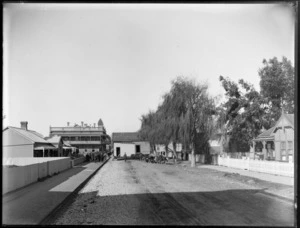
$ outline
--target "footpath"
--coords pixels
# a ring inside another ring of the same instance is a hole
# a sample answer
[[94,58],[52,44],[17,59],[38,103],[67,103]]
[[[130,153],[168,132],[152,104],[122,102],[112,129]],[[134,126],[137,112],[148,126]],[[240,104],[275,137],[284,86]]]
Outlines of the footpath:
[[293,202],[297,196],[295,193],[294,182],[294,178],[257,172],[239,169],[222,166],[202,164],[196,163],[196,167],[192,168],[190,166],[190,161],[179,161],[179,165],[188,169],[197,169],[201,174],[201,170],[211,170],[212,172],[216,172],[220,173],[223,178],[228,178],[228,181],[232,181],[232,180],[249,185],[254,186],[258,189],[260,189],[262,194],[281,199],[288,200],[289,202]]
[[246,170],[239,169],[222,166],[214,165],[208,165],[200,164],[202,165],[197,165],[197,168],[205,168],[212,169],[223,172],[236,173],[241,174],[239,175],[246,176],[256,178],[262,180],[285,185],[294,186],[294,178],[292,177],[282,176],[264,173],[257,172]]
[[[292,177],[282,176],[258,172],[233,168],[223,166],[213,165],[202,164],[196,163],[196,167],[200,169],[202,168],[216,170],[222,172],[233,173],[238,174],[244,176],[255,178],[265,181],[291,186],[294,186],[294,178]],[[190,167],[190,161],[180,161],[179,165]]]
[[10,193],[5,194],[2,198],[2,225],[35,225],[39,224],[56,209],[60,207],[66,199],[79,189],[82,185],[100,169],[105,162],[91,162],[89,163],[83,163],[78,165],[59,174],[46,179],[44,181],[35,183]]

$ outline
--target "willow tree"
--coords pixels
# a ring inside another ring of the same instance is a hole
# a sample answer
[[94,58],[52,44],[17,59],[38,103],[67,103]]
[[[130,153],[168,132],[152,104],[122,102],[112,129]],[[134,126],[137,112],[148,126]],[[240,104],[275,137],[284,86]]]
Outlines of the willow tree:
[[207,153],[209,146],[209,139],[211,135],[213,127],[213,121],[212,117],[215,112],[214,100],[209,97],[207,90],[208,86],[204,84],[198,84],[193,80],[181,77],[179,77],[172,81],[172,86],[169,97],[172,98],[170,102],[171,106],[170,110],[173,110],[172,118],[174,118],[174,129],[175,129],[173,137],[177,137],[176,131],[178,125],[178,137],[180,141],[187,144],[191,149],[191,166],[195,167],[195,153]]
[[159,120],[157,117],[157,116],[156,112],[152,111],[149,111],[149,112],[141,117],[141,127],[139,131],[139,136],[141,139],[149,141],[151,149],[156,153],[155,143],[156,145],[158,138],[158,124]]
[[[180,127],[178,115],[178,109],[174,106],[177,104],[176,100],[177,96],[172,96],[175,94],[170,93],[166,93],[163,97],[163,102],[161,106],[159,107],[163,117],[163,121],[162,125],[163,127],[165,143],[168,145],[165,145],[166,149],[166,151],[171,150],[175,159],[174,161],[175,163],[177,159],[176,148],[176,144],[180,142],[180,138],[179,133]],[[173,150],[169,148],[168,147],[169,143],[172,143]]]
[[181,77],[179,77],[172,81],[172,86],[170,91],[163,96],[163,102],[157,109],[155,112],[142,116],[142,124],[140,132],[141,136],[150,141],[151,145],[162,144],[166,146],[166,152],[168,152],[168,146],[171,141],[173,144],[173,153],[176,159],[176,143],[181,143],[187,147],[191,148],[191,166],[195,167],[195,153],[206,153],[209,149],[209,141],[213,126],[213,120],[212,118],[215,111],[214,100],[210,98],[207,92],[208,87],[205,85],[198,84],[193,80]]

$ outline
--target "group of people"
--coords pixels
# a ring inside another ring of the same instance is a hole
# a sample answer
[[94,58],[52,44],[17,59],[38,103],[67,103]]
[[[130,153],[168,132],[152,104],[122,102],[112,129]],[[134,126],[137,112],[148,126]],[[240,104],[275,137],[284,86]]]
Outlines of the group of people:
[[87,154],[86,155],[86,161],[88,162],[93,161],[97,161],[102,162],[106,159],[105,158],[106,155],[102,153],[94,154],[96,153],[89,153]]

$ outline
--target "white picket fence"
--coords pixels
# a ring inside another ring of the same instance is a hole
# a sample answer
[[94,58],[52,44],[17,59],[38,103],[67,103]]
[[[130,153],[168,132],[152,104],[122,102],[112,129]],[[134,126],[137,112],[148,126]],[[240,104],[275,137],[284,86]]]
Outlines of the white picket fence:
[[249,158],[237,159],[227,157],[223,157],[219,156],[218,159],[218,165],[223,166],[240,169],[259,172],[264,173],[273,174],[283,176],[294,177],[294,163],[288,163],[275,161],[253,160]]

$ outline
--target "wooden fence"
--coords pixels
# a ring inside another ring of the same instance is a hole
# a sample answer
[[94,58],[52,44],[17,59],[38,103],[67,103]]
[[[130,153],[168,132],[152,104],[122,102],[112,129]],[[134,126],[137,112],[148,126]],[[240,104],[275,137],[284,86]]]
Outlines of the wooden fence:
[[38,180],[46,177],[51,176],[72,167],[71,159],[66,157],[62,157],[60,158],[8,158],[3,160],[3,190],[2,194],[4,194],[17,189],[38,181]]

